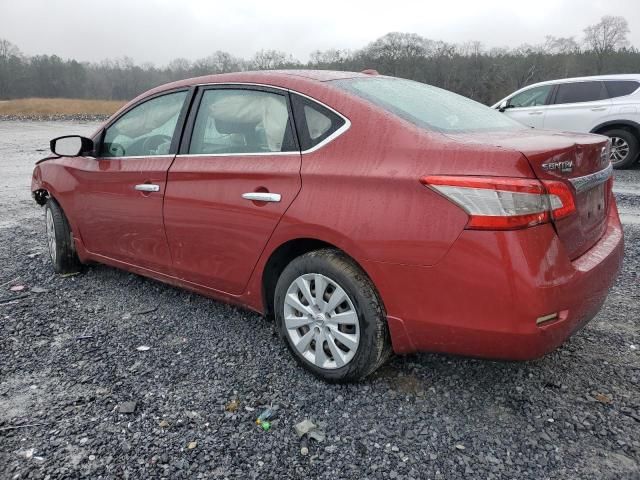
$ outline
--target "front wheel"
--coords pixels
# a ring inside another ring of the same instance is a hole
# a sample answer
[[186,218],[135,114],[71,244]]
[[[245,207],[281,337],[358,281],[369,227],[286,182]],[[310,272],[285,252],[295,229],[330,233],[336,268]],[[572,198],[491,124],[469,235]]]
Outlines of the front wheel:
[[624,129],[611,129],[602,133],[611,138],[611,149],[610,158],[612,165],[615,169],[625,169],[631,167],[637,159],[639,150],[639,142],[635,135]]
[[67,219],[64,213],[56,201],[51,198],[46,201],[45,210],[45,216],[47,240],[49,255],[54,268],[57,273],[65,274],[79,272],[81,264],[74,247],[72,233]]
[[384,310],[372,283],[356,263],[337,250],[326,249],[311,252],[294,259],[283,271],[278,281],[275,292],[275,309],[277,328],[296,360],[317,376],[331,382],[359,381],[374,371],[388,359],[391,353],[391,348]]

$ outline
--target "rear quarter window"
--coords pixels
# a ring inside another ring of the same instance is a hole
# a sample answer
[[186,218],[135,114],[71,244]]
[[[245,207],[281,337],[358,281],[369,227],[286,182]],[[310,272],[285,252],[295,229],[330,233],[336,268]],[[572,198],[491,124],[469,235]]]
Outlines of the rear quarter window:
[[314,101],[297,94],[292,94],[292,104],[300,146],[302,151],[308,150],[317,146],[331,136],[346,124],[345,119],[339,115]]
[[640,83],[636,81],[605,81],[605,85],[608,93],[608,97],[611,98],[619,97],[628,95],[632,93],[637,90],[640,85]]

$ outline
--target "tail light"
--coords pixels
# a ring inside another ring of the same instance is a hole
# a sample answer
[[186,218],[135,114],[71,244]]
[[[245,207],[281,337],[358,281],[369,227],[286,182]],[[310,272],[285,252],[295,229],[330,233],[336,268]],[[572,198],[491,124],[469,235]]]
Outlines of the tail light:
[[427,176],[420,179],[421,183],[433,189],[466,211],[470,217],[466,229],[501,230],[508,230],[525,228],[568,216],[576,211],[573,193],[570,186],[560,181],[497,177],[447,176]]

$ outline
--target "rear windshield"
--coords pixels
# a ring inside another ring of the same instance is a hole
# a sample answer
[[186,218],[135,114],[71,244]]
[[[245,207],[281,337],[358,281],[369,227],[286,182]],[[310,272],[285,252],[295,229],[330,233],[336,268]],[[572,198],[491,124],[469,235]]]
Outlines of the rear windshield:
[[443,132],[456,132],[519,129],[527,128],[503,114],[480,103],[449,91],[418,82],[390,77],[375,77],[371,78],[354,78],[332,81],[334,85],[365,99],[378,106],[420,127]]

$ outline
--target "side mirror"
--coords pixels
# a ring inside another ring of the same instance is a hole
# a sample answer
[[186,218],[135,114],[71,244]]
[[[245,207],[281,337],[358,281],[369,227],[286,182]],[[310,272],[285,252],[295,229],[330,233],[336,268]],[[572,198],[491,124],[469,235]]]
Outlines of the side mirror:
[[53,154],[60,156],[75,157],[90,153],[94,150],[94,144],[91,139],[77,135],[69,135],[55,138],[50,141],[50,149]]
[[503,100],[499,105],[498,109],[500,112],[504,112],[506,109],[510,107],[508,104],[507,100]]

